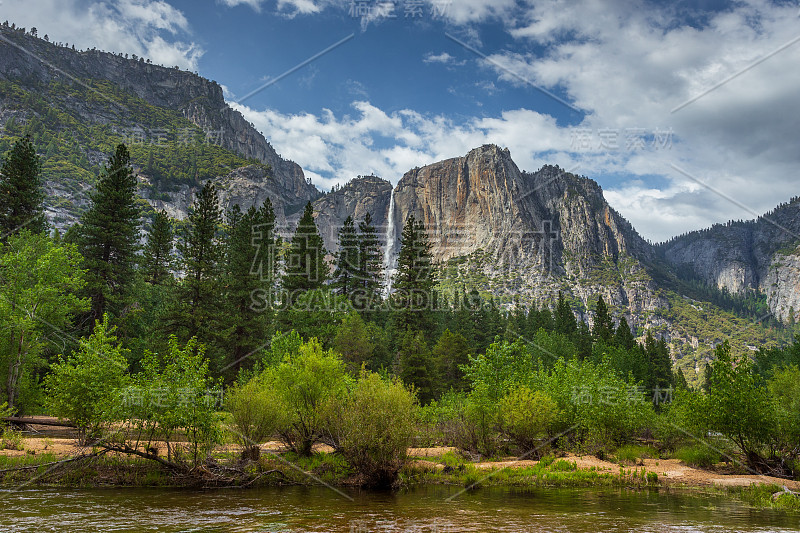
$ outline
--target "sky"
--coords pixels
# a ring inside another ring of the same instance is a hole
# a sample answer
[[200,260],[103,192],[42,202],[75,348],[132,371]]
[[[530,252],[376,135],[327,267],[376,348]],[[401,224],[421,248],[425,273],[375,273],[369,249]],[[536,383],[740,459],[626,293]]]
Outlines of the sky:
[[283,157],[296,161],[322,190],[360,175],[374,174],[396,183],[409,169],[463,154],[487,142],[508,148],[519,169],[533,171],[548,163],[594,179],[603,187],[606,199],[648,239],[658,241],[717,222],[750,219],[800,193],[800,5],[796,2],[685,0],[662,2],[621,0],[118,0],[0,0],[0,18],[48,35],[51,40],[146,57],[157,63],[193,70],[223,86],[227,102],[255,125]]

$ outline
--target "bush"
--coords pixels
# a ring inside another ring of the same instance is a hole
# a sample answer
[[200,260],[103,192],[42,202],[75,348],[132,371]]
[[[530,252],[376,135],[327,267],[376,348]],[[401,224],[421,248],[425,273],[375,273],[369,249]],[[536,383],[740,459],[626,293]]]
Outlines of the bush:
[[15,450],[19,451],[23,450],[23,437],[20,432],[7,427],[5,428],[0,428],[0,449]]
[[[543,391],[533,391],[525,385],[518,385],[512,389],[500,403],[500,416],[503,433],[509,437],[512,441],[525,451],[534,449],[540,441],[550,435],[555,421],[558,415],[558,409],[554,400]],[[537,457],[542,454],[536,453]]]
[[275,399],[276,412],[283,413],[278,420],[276,429],[284,443],[301,456],[311,456],[313,444],[321,441],[324,435],[324,418],[333,405],[342,399],[347,389],[347,380],[344,364],[335,353],[323,350],[321,344],[316,339],[312,339],[293,352],[287,352],[282,362],[276,366],[267,369],[260,378]]
[[416,397],[400,381],[388,381],[373,373],[363,374],[354,388],[342,403],[332,409],[328,422],[328,428],[338,449],[360,476],[362,485],[382,487],[392,486],[397,477],[398,473],[407,460],[407,450],[413,441],[416,403]]
[[615,454],[616,461],[621,464],[630,465],[641,465],[645,458],[658,458],[658,452],[653,448],[648,446],[630,445],[625,445],[619,448],[618,448]]
[[147,352],[142,359],[143,371],[136,376],[136,384],[124,391],[125,423],[115,437],[127,442],[129,447],[144,445],[147,449],[155,440],[167,442],[168,458],[178,463],[197,465],[209,455],[214,446],[221,441],[220,418],[217,412],[219,396],[219,390],[208,376],[208,360],[205,355],[205,347],[192,337],[182,349],[173,335],[169,340],[167,353],[163,355]]
[[237,442],[245,448],[250,448],[258,445],[275,433],[278,427],[284,424],[281,418],[285,415],[280,409],[280,405],[273,390],[267,386],[261,378],[257,377],[244,384],[235,386],[228,391],[226,397],[226,405],[231,414],[231,425]]
[[680,460],[690,466],[704,468],[709,468],[723,459],[720,453],[710,447],[702,445],[680,447],[674,454],[674,457]]
[[126,351],[120,346],[114,333],[116,328],[109,325],[109,316],[105,315],[103,321],[97,321],[94,331],[87,339],[81,339],[79,349],[68,357],[51,366],[51,374],[44,380],[53,414],[61,418],[65,418],[76,424],[83,442],[99,437],[104,429],[109,429],[112,422],[119,418],[120,400],[120,392],[128,383]]

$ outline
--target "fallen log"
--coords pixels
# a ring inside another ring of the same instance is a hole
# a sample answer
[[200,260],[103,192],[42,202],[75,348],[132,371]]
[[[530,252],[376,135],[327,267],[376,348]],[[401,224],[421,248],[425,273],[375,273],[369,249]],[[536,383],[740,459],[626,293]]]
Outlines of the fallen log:
[[77,426],[71,422],[63,420],[59,420],[50,418],[24,417],[3,417],[2,421],[17,425],[35,425],[52,426],[76,428]]

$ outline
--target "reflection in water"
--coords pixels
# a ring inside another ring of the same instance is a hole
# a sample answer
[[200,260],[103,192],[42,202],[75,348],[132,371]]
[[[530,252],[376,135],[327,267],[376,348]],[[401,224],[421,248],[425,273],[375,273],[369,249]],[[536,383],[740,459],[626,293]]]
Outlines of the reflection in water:
[[128,531],[215,532],[230,531],[253,532],[382,532],[451,533],[466,531],[537,532],[595,532],[600,531],[673,532],[764,532],[800,530],[800,518],[780,512],[754,509],[729,498],[652,492],[584,490],[537,490],[485,489],[464,494],[450,502],[446,501],[458,488],[436,486],[394,493],[352,492],[353,502],[322,487],[296,487],[248,490],[189,491],[150,489],[67,490],[61,489],[42,489],[0,493],[0,531]]

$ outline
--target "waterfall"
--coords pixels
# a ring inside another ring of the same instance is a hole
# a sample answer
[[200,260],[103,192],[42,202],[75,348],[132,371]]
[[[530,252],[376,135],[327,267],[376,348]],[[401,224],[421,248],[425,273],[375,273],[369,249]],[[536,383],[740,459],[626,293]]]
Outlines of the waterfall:
[[385,296],[389,295],[391,291],[391,287],[392,277],[396,271],[394,254],[396,238],[395,234],[394,211],[394,188],[392,188],[390,195],[390,201],[387,214],[386,245],[384,253],[385,283]]

